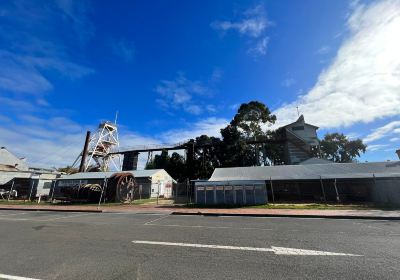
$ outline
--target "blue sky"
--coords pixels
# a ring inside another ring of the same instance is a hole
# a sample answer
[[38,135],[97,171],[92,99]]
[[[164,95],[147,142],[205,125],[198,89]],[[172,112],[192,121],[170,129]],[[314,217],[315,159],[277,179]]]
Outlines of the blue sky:
[[263,101],[277,116],[279,125],[294,121],[297,117],[296,106],[308,122],[320,126],[319,135],[336,131],[364,139],[370,147],[361,160],[396,160],[395,150],[400,147],[400,36],[400,0],[368,1],[313,0],[249,1],[99,1],[68,0],[48,1],[9,1],[0,2],[0,144],[22,157],[27,157],[31,164],[43,166],[63,166],[72,162],[81,149],[85,131],[94,129],[99,121],[114,118],[115,112],[119,111],[121,145],[125,147],[153,143],[173,143],[203,134],[216,135],[234,115],[239,104],[253,100]]

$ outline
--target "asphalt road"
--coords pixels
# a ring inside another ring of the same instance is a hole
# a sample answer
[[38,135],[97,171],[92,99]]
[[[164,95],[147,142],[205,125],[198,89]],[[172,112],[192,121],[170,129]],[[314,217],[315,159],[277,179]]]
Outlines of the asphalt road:
[[73,213],[0,211],[0,278],[16,276],[39,279],[400,279],[400,221],[393,221],[313,219],[280,218],[229,217],[177,216],[147,213]]

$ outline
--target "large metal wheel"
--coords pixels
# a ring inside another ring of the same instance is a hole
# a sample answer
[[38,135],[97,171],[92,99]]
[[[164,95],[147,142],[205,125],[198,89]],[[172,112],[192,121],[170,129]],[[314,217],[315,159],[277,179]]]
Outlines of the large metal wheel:
[[136,187],[136,182],[134,177],[132,173],[126,173],[116,173],[111,176],[108,180],[107,185],[107,200],[110,201],[121,202],[123,203],[132,201]]
[[92,202],[98,202],[100,198],[102,190],[102,189],[101,185],[97,184],[86,184],[80,188],[79,195],[80,198]]

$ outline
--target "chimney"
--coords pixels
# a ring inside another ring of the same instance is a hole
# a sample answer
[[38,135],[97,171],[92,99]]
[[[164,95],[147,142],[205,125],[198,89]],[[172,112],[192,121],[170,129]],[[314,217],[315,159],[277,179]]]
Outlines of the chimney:
[[400,160],[400,149],[399,149],[397,150],[396,151],[396,152]]

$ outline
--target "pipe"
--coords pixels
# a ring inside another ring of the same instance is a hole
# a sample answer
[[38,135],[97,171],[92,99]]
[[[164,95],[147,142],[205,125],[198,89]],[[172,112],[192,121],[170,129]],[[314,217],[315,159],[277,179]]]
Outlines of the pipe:
[[86,159],[87,155],[87,152],[90,139],[91,132],[89,131],[87,131],[84,147],[82,153],[81,164],[80,162],[79,172],[84,172]]

